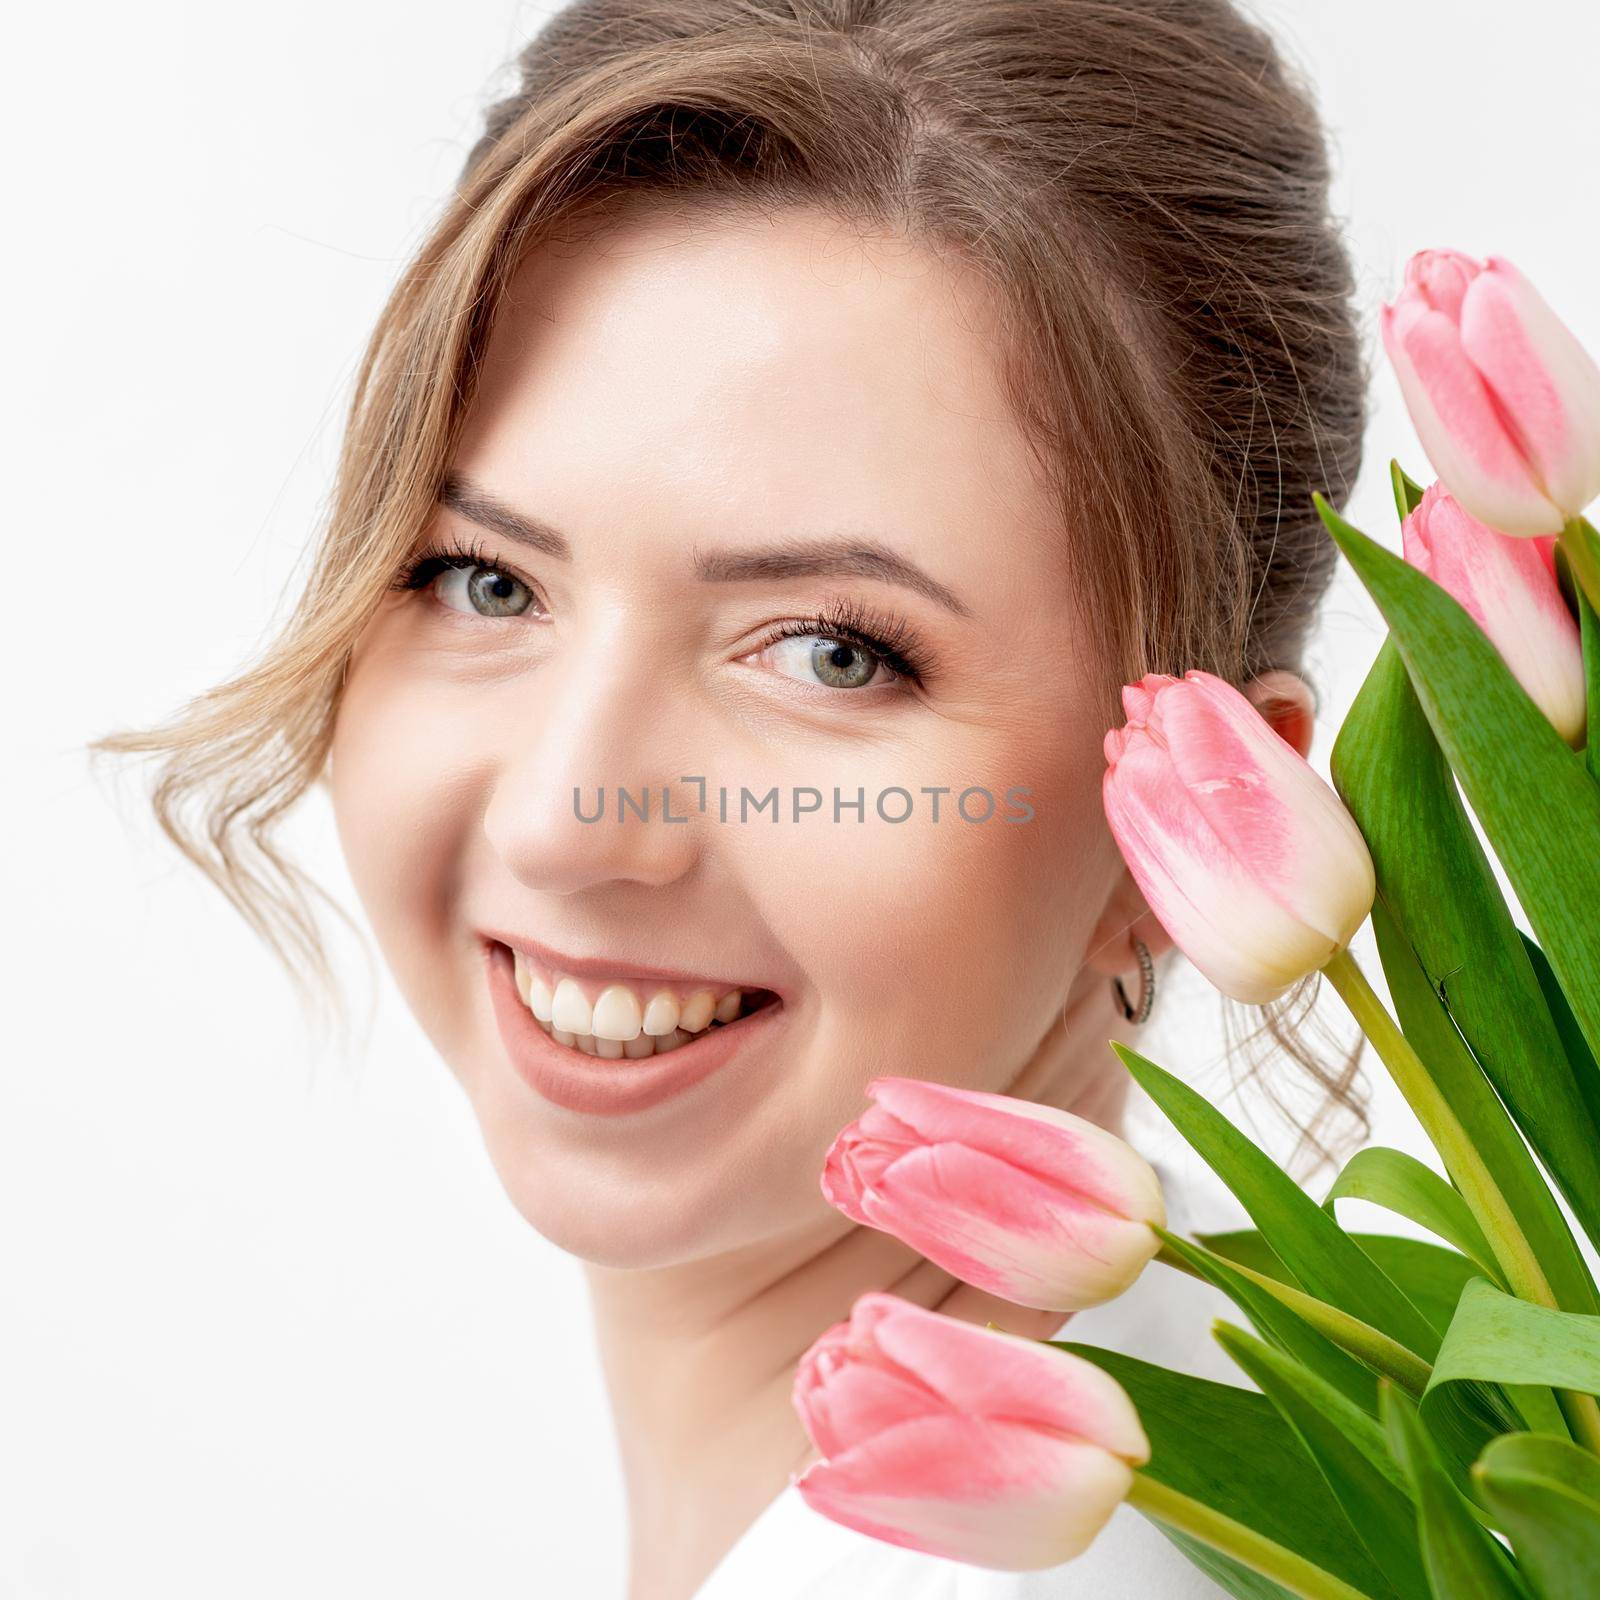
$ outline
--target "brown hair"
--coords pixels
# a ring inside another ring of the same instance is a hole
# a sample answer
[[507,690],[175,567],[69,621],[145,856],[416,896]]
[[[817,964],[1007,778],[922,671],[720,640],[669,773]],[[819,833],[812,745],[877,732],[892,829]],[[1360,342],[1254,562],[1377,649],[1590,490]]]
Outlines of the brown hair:
[[[524,250],[539,237],[629,200],[729,209],[802,203],[902,230],[983,270],[1004,315],[1003,379],[1059,499],[1074,598],[1103,660],[1106,726],[1118,721],[1117,686],[1148,671],[1208,670],[1238,684],[1271,667],[1299,671],[1305,638],[1336,556],[1311,507],[1314,488],[1342,506],[1359,469],[1366,376],[1352,309],[1352,269],[1328,210],[1326,151],[1315,108],[1265,33],[1218,0],[581,0],[558,13],[520,54],[517,89],[492,107],[451,199],[382,311],[357,377],[330,514],[305,591],[277,638],[242,673],[192,701],[162,727],[111,734],[90,748],[165,755],[151,798],[161,826],[280,956],[306,999],[333,987],[309,894],[345,912],[273,846],[277,820],[324,773],[345,664],[357,636],[431,513],[502,293]],[[1266,1011],[1266,1030],[1359,1118],[1354,1058],[1325,1069],[1284,1019],[1303,992]]]

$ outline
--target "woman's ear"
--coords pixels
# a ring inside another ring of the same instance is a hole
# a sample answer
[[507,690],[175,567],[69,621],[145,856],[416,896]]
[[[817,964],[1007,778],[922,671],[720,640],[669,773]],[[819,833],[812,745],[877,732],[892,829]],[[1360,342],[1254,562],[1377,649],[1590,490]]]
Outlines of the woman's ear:
[[1241,690],[1270,726],[1305,758],[1309,755],[1314,733],[1315,704],[1310,688],[1298,675],[1284,670],[1273,669],[1251,680]]
[[1132,945],[1132,938],[1136,936],[1146,945],[1153,957],[1158,957],[1172,946],[1173,940],[1151,911],[1126,864],[1119,860],[1117,880],[1088,943],[1085,954],[1085,965],[1108,978],[1120,976],[1125,979],[1139,971],[1139,964]]

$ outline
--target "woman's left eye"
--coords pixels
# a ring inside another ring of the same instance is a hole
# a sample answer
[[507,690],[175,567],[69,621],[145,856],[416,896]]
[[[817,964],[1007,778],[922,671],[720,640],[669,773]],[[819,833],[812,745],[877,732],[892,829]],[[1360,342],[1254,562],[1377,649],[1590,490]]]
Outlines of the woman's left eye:
[[798,680],[830,688],[847,690],[881,686],[897,681],[900,675],[893,671],[882,658],[862,642],[815,633],[778,639],[759,654],[771,658],[783,673]]

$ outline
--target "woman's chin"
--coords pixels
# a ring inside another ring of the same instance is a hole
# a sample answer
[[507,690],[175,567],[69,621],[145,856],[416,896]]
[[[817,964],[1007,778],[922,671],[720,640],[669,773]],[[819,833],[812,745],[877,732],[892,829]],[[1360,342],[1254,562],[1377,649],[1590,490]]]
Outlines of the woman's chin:
[[594,1266],[622,1270],[640,1270],[678,1265],[748,1244],[758,1235],[764,1212],[756,1207],[729,1207],[726,1187],[712,1170],[706,1170],[693,1188],[640,1185],[614,1172],[585,1172],[550,1162],[547,1152],[523,1151],[502,1162],[490,1144],[490,1156],[507,1197],[522,1219],[540,1236],[564,1252]]

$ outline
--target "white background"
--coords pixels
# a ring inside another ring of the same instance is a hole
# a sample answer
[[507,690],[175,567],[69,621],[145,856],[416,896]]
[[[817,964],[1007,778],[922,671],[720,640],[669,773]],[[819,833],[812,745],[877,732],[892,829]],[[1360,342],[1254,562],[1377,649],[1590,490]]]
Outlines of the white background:
[[[374,992],[357,957],[347,964],[358,1013],[375,992],[371,1028],[348,1053],[314,1052],[278,969],[220,897],[155,834],[135,780],[92,779],[79,747],[109,727],[153,722],[242,663],[283,612],[332,471],[341,409],[361,346],[394,277],[456,175],[505,62],[545,12],[510,0],[322,0],[253,8],[148,0],[139,6],[31,7],[8,28],[6,253],[9,578],[4,644],[10,745],[20,756],[0,794],[8,1045],[0,1093],[0,1598],[475,1596],[620,1595],[622,1503],[579,1267],[524,1227],[501,1196],[464,1103],[381,972]],[[1593,348],[1600,348],[1594,76],[1600,21],[1587,3],[1276,0],[1262,11],[1320,87],[1368,325],[1410,250],[1439,244],[1514,257]],[[1314,759],[1318,767],[1382,636],[1374,611],[1343,569],[1308,667],[1326,697]],[[1223,1086],[1217,1000],[1192,974],[1162,995],[1148,1053],[1213,1090]],[[1425,470],[1382,364],[1355,521],[1397,544],[1385,468],[1391,454]],[[285,835],[288,847],[355,909],[320,796]],[[1378,1137],[1417,1148],[1407,1117],[1380,1091]],[[1322,1011],[1347,1029],[1337,998],[1325,989]]]

